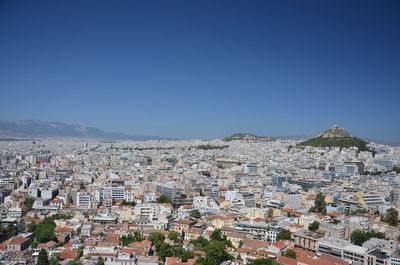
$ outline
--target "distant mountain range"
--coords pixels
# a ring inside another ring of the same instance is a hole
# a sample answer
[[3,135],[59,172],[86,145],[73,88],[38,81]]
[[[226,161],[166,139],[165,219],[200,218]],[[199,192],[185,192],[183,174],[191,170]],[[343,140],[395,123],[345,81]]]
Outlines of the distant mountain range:
[[251,134],[243,133],[237,133],[223,138],[224,141],[242,140],[259,141],[273,141],[277,139],[271,137],[259,136]]
[[120,133],[107,132],[97,128],[80,125],[73,125],[56,122],[47,122],[35,120],[12,121],[0,120],[0,137],[3,138],[64,138],[68,137],[79,138],[97,139],[120,140],[133,140],[137,141],[154,140],[177,140],[171,138],[155,136],[131,135]]

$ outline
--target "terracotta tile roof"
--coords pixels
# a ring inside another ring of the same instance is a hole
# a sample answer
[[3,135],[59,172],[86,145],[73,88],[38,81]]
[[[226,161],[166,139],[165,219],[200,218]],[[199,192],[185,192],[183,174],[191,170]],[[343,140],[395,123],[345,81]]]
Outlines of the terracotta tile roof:
[[319,259],[324,261],[326,262],[330,262],[331,264],[342,265],[347,265],[350,263],[346,261],[339,258],[333,257],[334,256],[330,256],[323,254],[322,253],[319,257]]
[[39,248],[53,247],[57,245],[57,243],[53,241],[50,241],[46,243],[41,243],[36,246]]
[[30,240],[28,239],[30,238],[22,237],[13,237],[8,243],[8,245],[20,245]]
[[340,213],[336,211],[334,211],[327,214],[328,215],[332,217],[335,217],[340,216]]
[[253,249],[249,248],[239,248],[237,251],[237,253],[248,253],[246,254],[253,252]]
[[222,203],[226,200],[220,197],[217,197],[215,200],[219,203]]
[[143,246],[144,245],[148,247],[151,247],[152,246],[152,242],[148,240],[143,240],[140,242]]
[[176,221],[176,223],[181,224],[185,224],[189,225],[194,223],[194,221],[190,219],[184,218],[186,219],[180,219]]
[[297,260],[295,259],[290,258],[283,256],[278,256],[277,258],[278,262],[284,265],[297,265]]
[[115,234],[110,234],[102,241],[107,242],[118,242],[119,244],[119,235]]
[[260,240],[253,239],[247,238],[243,240],[243,247],[248,248],[255,250],[262,248],[265,248],[269,246],[270,244],[270,243]]
[[277,241],[271,244],[274,246],[278,248],[278,249],[282,249],[288,246],[289,246],[289,245],[288,241],[284,240],[280,241]]
[[121,249],[120,252],[121,253],[125,253],[129,254],[134,253],[135,250],[131,248],[123,248],[125,249]]
[[73,246],[73,242],[69,242],[65,244],[62,246],[65,248],[72,248]]
[[194,265],[196,261],[196,259],[189,259],[185,262],[181,262],[179,258],[175,257],[166,257],[165,264],[166,265]]
[[79,256],[79,252],[76,250],[71,250],[67,249],[63,251],[62,251],[59,256],[59,258],[63,260],[68,259],[74,259],[78,257]]
[[59,227],[54,229],[54,233],[69,233],[73,232],[73,228],[67,227]]
[[192,228],[194,229],[189,228],[187,229],[185,229],[184,232],[190,234],[201,235],[203,232],[203,230],[199,229]]

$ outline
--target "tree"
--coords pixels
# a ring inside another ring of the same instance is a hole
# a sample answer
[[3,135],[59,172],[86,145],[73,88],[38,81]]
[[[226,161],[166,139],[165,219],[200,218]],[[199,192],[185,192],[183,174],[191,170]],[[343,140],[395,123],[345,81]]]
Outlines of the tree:
[[31,223],[29,223],[26,227],[27,231],[30,232],[34,232],[36,228],[36,224],[33,222]]
[[135,239],[133,235],[132,234],[128,234],[126,237],[125,235],[120,237],[119,239],[124,247],[125,246],[126,246],[133,242],[135,242]]
[[19,233],[18,228],[16,225],[9,224],[7,227],[7,237],[10,238],[17,235]]
[[284,256],[289,258],[296,259],[296,252],[294,250],[290,249],[288,250],[284,253]]
[[29,197],[25,199],[23,203],[23,205],[27,207],[29,209],[27,210],[32,210],[32,209],[35,199],[31,197]]
[[385,238],[385,237],[384,233],[380,233],[380,232],[377,233],[373,231],[366,232],[359,230],[354,230],[350,237],[351,241],[353,244],[361,246],[363,243],[371,238],[381,238],[381,239]]
[[53,256],[51,256],[49,260],[49,265],[60,265],[60,263],[57,257]]
[[179,257],[183,262],[185,262],[189,259],[194,258],[194,256],[193,252],[185,250],[183,247],[180,246],[174,249],[175,255]]
[[315,202],[314,203],[314,207],[312,207],[312,210],[313,212],[326,213],[326,206],[325,197],[322,193],[318,193],[316,196]]
[[267,215],[268,217],[272,217],[274,213],[274,210],[271,208],[270,207],[267,211]]
[[35,241],[38,243],[45,243],[49,241],[57,241],[57,239],[54,233],[54,229],[56,226],[53,220],[47,220],[47,218],[44,222],[40,223],[37,225],[35,231],[34,229]]
[[165,238],[163,234],[157,232],[153,232],[149,234],[148,241],[149,239],[156,248],[157,248],[164,242]]
[[205,251],[205,250],[209,243],[210,242],[203,237],[201,236],[196,240],[192,240],[191,242],[196,250],[200,250]]
[[136,202],[135,201],[129,202],[125,200],[124,199],[121,203],[121,205],[126,206],[136,206]]
[[207,255],[206,254],[205,260],[203,264],[220,264],[224,261],[233,259],[235,257],[233,257],[226,252],[225,253],[225,249],[226,245],[221,241],[213,241],[207,246],[205,251]]
[[244,243],[241,239],[239,242],[239,243],[238,247],[241,248],[242,248],[242,247]]
[[392,226],[396,226],[397,227],[399,222],[398,221],[398,211],[396,209],[392,208],[391,208],[387,210],[386,214],[381,216],[381,221],[385,222]]
[[48,254],[46,250],[47,249],[42,248],[39,253],[37,263],[35,264],[40,265],[49,265]]
[[315,230],[319,229],[320,223],[317,221],[315,221],[311,223],[308,228],[310,231],[317,231]]
[[216,228],[211,236],[211,241],[206,240],[202,237],[200,237],[196,240],[191,241],[196,250],[201,250],[206,252],[206,256],[199,258],[196,262],[196,264],[203,265],[209,265],[220,264],[228,260],[234,259],[234,257],[224,251],[226,247],[232,247],[231,241],[227,240],[226,236],[222,236],[221,230]]
[[101,257],[99,257],[96,265],[104,265],[105,263],[103,258]]
[[286,229],[283,229],[277,234],[276,241],[285,240],[291,240],[291,233],[290,231]]
[[175,231],[171,231],[168,235],[168,238],[173,241],[176,242],[177,242],[178,238],[180,235],[179,233]]
[[37,245],[39,243],[45,243],[49,241],[53,241],[58,242],[57,238],[54,233],[54,229],[56,226],[54,220],[63,219],[68,219],[72,218],[71,216],[61,215],[56,215],[47,218],[41,223],[37,224],[34,230],[35,242],[31,245],[33,246]]
[[171,201],[167,196],[163,195],[162,195],[156,199],[156,203],[171,203]]
[[70,261],[66,264],[69,265],[82,265],[82,263],[77,259],[75,259]]
[[201,214],[199,210],[197,209],[195,209],[190,212],[190,216],[197,219],[201,218]]
[[221,229],[215,229],[212,234],[211,236],[211,240],[218,241],[222,241],[223,239],[221,231]]
[[82,257],[83,256],[84,248],[85,250],[85,245],[81,245],[77,248],[79,255],[79,257]]
[[354,230],[356,231],[353,231],[350,237],[353,244],[361,246],[364,242],[368,240],[368,236],[363,231],[359,230]]
[[80,182],[80,190],[84,190],[85,188],[85,186],[83,182]]
[[140,242],[140,241],[144,240],[144,238],[140,232],[139,231],[135,231],[133,237],[134,237],[134,241],[136,242]]
[[336,219],[333,219],[332,218],[331,223],[336,224],[340,223],[341,221]]

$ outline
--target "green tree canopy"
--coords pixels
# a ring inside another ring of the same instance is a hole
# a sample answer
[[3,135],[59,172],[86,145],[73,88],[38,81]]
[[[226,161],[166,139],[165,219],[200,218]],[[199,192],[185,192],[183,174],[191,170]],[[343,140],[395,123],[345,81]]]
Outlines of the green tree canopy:
[[32,210],[32,209],[35,199],[31,197],[29,197],[25,199],[23,203],[23,205],[27,207],[29,209],[27,210]]
[[272,217],[274,213],[274,212],[273,208],[269,208],[267,211],[267,215],[268,217]]
[[48,254],[46,250],[47,249],[42,248],[39,252],[38,259],[36,264],[39,265],[49,265]]
[[215,229],[212,234],[211,236],[211,240],[218,241],[222,241],[223,239],[221,231],[221,229]]
[[66,264],[69,265],[82,265],[82,263],[77,259],[75,259],[70,261]]
[[398,221],[398,212],[395,208],[391,208],[387,210],[386,214],[381,216],[381,221],[385,222],[392,226],[396,226],[397,227],[399,222]]
[[354,231],[353,231],[350,237],[351,241],[353,244],[361,246],[363,243],[371,238],[381,238],[381,239],[385,238],[385,235],[382,233],[377,233],[373,231],[365,232],[360,230],[356,230]]
[[51,256],[49,260],[49,265],[60,265],[60,263],[57,257],[53,256]]
[[314,205],[311,209],[311,211],[316,212],[322,213],[326,213],[326,206],[325,197],[322,193],[318,193],[315,200]]
[[34,232],[35,242],[31,245],[36,245],[39,243],[45,243],[49,241],[58,241],[57,238],[54,233],[54,230],[56,226],[54,220],[61,219],[70,219],[71,217],[72,216],[60,215],[57,215],[46,218],[42,223],[37,224],[34,228],[33,234]]
[[296,259],[296,252],[294,250],[290,249],[284,252],[284,256],[289,258]]
[[95,265],[105,265],[105,263],[104,259],[100,256],[98,259],[97,264]]
[[321,222],[315,221],[311,223],[308,228],[310,231],[317,231],[315,230],[319,229],[320,223]]
[[126,246],[133,242],[139,242],[143,240],[144,239],[140,232],[139,231],[135,231],[133,235],[131,234],[126,235],[122,236],[119,238],[123,246]]
[[282,229],[277,235],[276,239],[277,241],[284,240],[289,240],[293,239],[291,237],[291,233],[290,231],[286,229]]
[[234,259],[235,258],[226,252],[225,253],[225,248],[226,246],[223,241],[211,241],[211,243],[206,246],[205,251],[206,252],[206,256],[201,258],[197,260],[196,264],[201,265],[209,265],[220,264],[225,261]]
[[201,218],[201,214],[199,210],[197,209],[195,209],[190,212],[190,216],[197,219]]
[[171,201],[167,196],[163,195],[162,195],[156,199],[156,203],[171,203]]
[[165,238],[163,234],[157,232],[153,232],[149,234],[148,240],[150,240],[153,244],[157,248],[164,242]]
[[124,199],[121,203],[121,205],[126,206],[136,206],[136,202],[135,201],[129,202],[125,200]]
[[168,238],[171,240],[176,242],[180,235],[179,233],[175,231],[171,231],[168,235]]

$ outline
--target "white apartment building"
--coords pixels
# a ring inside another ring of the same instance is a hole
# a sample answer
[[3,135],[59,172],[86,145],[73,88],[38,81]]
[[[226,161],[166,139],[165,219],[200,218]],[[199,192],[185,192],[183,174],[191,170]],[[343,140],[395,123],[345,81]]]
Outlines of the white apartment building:
[[87,192],[77,192],[76,195],[76,205],[79,209],[80,208],[90,209],[92,205],[91,193]]

